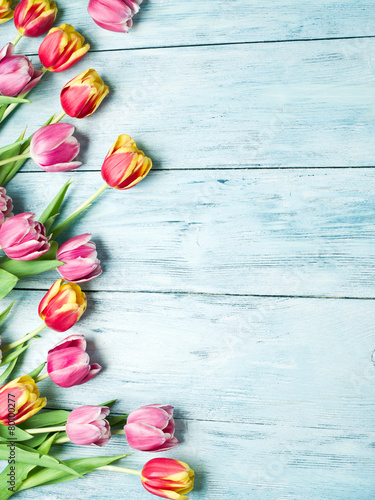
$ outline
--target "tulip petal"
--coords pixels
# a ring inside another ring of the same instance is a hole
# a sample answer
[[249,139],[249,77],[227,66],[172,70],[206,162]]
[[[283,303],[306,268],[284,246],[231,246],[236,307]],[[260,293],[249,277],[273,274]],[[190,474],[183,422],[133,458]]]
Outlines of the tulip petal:
[[62,144],[67,138],[73,135],[75,128],[72,124],[66,123],[57,123],[42,127],[36,132],[33,135],[30,146],[32,156],[33,155],[38,155],[48,150],[52,150],[56,148]]
[[102,369],[102,367],[98,364],[95,363],[90,365],[90,370],[87,375],[83,378],[79,385],[81,385],[87,382],[97,375]]
[[158,448],[162,446],[166,441],[164,433],[159,429],[153,426],[139,422],[135,423],[126,424],[124,428],[126,436],[129,446],[135,449],[142,451],[158,451]]
[[159,429],[164,429],[168,424],[171,417],[166,411],[159,407],[145,406],[130,413],[127,420],[127,424],[139,423],[141,422],[146,423]]

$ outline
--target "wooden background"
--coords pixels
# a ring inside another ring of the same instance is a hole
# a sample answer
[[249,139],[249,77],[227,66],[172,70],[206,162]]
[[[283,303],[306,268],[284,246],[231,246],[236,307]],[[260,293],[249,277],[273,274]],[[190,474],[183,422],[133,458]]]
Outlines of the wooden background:
[[[90,309],[71,333],[86,334],[92,359],[104,365],[103,373],[85,386],[61,390],[47,380],[40,384],[52,408],[68,408],[120,398],[114,411],[121,414],[148,403],[174,403],[181,446],[164,455],[185,460],[197,471],[197,481],[191,500],[371,499],[375,498],[375,365],[375,280],[374,174],[375,154],[375,3],[369,0],[223,0],[197,1],[145,0],[128,36],[100,30],[86,13],[86,1],[59,0],[59,22],[71,22],[93,46],[88,56],[68,72],[47,75],[30,96],[34,104],[22,106],[1,131],[1,145],[13,141],[27,122],[32,132],[59,108],[59,90],[71,78],[88,67],[95,68],[111,88],[111,94],[92,118],[73,120],[81,142],[84,165],[77,173],[64,213],[68,212],[101,185],[100,164],[118,133],[129,133],[154,161],[153,173],[130,192],[107,191],[75,226],[73,235],[91,231],[103,263],[104,275],[86,286]],[[21,493],[19,499],[118,499],[145,500],[151,497],[134,477],[100,472],[83,480]],[[38,214],[70,174],[45,174],[30,161],[8,186],[17,212],[34,211]],[[2,336],[5,343],[38,326],[37,304],[56,276],[55,272],[22,282],[4,303],[16,298],[18,302]],[[73,446],[55,447],[60,458],[129,452],[124,440],[117,436],[102,450]],[[48,349],[63,336],[47,330],[25,358],[24,371],[42,362]],[[22,40],[17,47],[38,65],[36,54],[41,39]],[[135,452],[124,464],[138,467],[155,455]],[[12,23],[1,26],[2,45],[16,35]]]

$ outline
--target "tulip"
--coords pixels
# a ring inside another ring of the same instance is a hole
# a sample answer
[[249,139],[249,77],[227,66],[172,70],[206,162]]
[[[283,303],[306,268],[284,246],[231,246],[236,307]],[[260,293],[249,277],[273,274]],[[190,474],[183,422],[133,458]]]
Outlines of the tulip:
[[73,283],[67,283],[63,284],[64,279],[58,279],[52,286],[39,304],[38,313],[47,326],[56,331],[63,332],[71,328],[80,318],[86,309],[87,305],[87,300],[85,295],[77,284]]
[[46,405],[47,401],[45,397],[41,398],[38,388],[34,380],[28,375],[19,377],[12,381],[6,384],[0,388],[0,423],[3,425],[16,425],[26,420],[43,408]]
[[175,425],[173,418],[173,407],[166,405],[155,405],[144,406],[130,413],[127,419],[127,423],[124,428],[128,444],[133,448],[142,451],[146,451],[159,452],[168,450],[178,445],[178,440],[174,437]]
[[31,90],[38,82],[42,76],[42,71],[34,70],[30,61],[26,56],[22,55],[13,56],[14,46],[12,43],[7,43],[0,52],[0,93],[4,96],[13,97],[24,94]]
[[40,46],[38,54],[41,62],[45,68],[52,72],[61,72],[71,67],[84,57],[84,55],[89,51],[89,44],[84,44],[84,39],[70,24],[63,24],[59,27],[56,27],[51,29]]
[[57,268],[57,269],[60,274],[65,280],[79,283],[89,281],[100,275],[102,271],[97,255],[95,243],[90,241],[91,235],[87,233],[72,238],[61,245],[56,254],[56,259],[66,264]]
[[14,22],[17,29],[20,34],[27,37],[37,37],[47,32],[52,26],[56,17],[57,9],[55,2],[48,0],[21,0],[14,10]]
[[110,186],[117,189],[123,190],[131,188],[143,179],[148,173],[152,166],[152,162],[150,158],[146,157],[144,153],[138,149],[133,139],[129,135],[122,134],[118,138],[109,151],[105,159],[101,170],[102,176],[106,183]]
[[92,69],[88,69],[74,78],[65,85],[61,92],[60,99],[62,107],[65,113],[74,118],[84,118],[92,114],[98,107],[109,92],[109,87],[106,86],[96,71]]
[[193,489],[194,483],[194,471],[184,462],[166,458],[155,458],[146,463],[142,470],[141,478],[143,486],[151,493],[160,497],[176,500],[185,500],[189,497],[185,496]]
[[78,445],[103,446],[110,440],[111,436],[110,426],[107,420],[105,418],[110,414],[110,408],[103,406],[104,407],[92,406],[83,406],[73,410],[69,415],[66,426],[66,432],[69,439],[74,443]]
[[76,169],[80,167],[83,163],[76,161],[72,161],[79,153],[80,149],[80,145],[77,139],[72,135],[75,129],[73,125],[66,123],[57,123],[45,126],[39,129],[32,137],[30,145],[30,155],[37,165],[43,170],[49,172],[58,172]]
[[71,335],[66,338],[49,351],[47,357],[47,371],[49,376],[54,383],[61,387],[71,387],[77,385],[81,385],[87,382],[97,375],[102,368],[99,364],[90,364],[90,360],[86,350],[86,341],[84,335]]
[[23,261],[32,260],[37,258],[44,254],[49,250],[50,246],[48,242],[50,238],[46,236],[46,230],[43,224],[34,220],[35,213],[25,212],[12,217],[4,222],[0,228],[0,245],[8,257],[14,260]]
[[132,18],[139,10],[139,6],[143,0],[89,0],[88,12],[98,26],[110,31],[121,32],[127,33],[132,26]]
[[11,8],[12,0],[0,0],[0,24],[4,23],[12,19],[13,15],[13,11]]
[[6,194],[6,190],[4,187],[0,187],[0,228],[3,223],[14,215],[12,212],[13,206],[11,198],[7,195]]

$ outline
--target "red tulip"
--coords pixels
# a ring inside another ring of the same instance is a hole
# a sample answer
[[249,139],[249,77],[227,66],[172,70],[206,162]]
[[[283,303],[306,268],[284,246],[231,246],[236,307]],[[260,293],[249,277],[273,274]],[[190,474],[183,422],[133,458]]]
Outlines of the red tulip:
[[48,0],[21,0],[16,7],[14,11],[14,22],[17,29],[20,34],[27,37],[37,37],[47,32],[52,26],[56,17],[57,9],[55,2]]
[[166,458],[155,458],[146,463],[142,471],[141,478],[143,486],[151,493],[157,496],[174,500],[185,500],[189,497],[185,496],[193,489],[194,483],[194,471],[184,462]]
[[40,398],[40,394],[37,386],[35,382],[29,375],[19,377],[12,381],[4,385],[0,389],[0,424],[8,426],[9,425],[16,425],[28,419],[44,407],[47,402],[46,398]]

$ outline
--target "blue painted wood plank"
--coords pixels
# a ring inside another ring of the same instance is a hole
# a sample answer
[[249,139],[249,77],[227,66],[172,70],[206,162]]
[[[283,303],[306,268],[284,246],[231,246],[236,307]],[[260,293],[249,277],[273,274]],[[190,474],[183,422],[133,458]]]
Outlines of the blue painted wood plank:
[[[93,289],[105,290],[213,293],[311,296],[374,297],[374,256],[375,234],[373,221],[374,205],[373,187],[375,172],[371,169],[353,169],[265,170],[194,171],[161,171],[152,173],[133,189],[123,192],[108,190],[86,213],[66,236],[92,232],[104,265],[104,274],[90,285]],[[48,199],[52,199],[58,188],[72,173],[50,174],[42,173],[19,173],[8,187],[9,194],[14,197],[16,212],[31,211],[41,214]],[[72,174],[76,181],[63,213],[67,215],[103,183],[99,172]],[[21,287],[46,289],[46,275],[21,281]],[[57,272],[50,272],[48,280],[56,279]]]
[[[144,404],[158,402],[175,404],[178,421],[177,435],[184,443],[166,455],[184,460],[197,470],[197,491],[191,494],[191,499],[255,498],[260,499],[303,499],[371,498],[374,485],[374,412],[375,380],[374,351],[375,345],[373,300],[289,299],[211,296],[202,295],[89,292],[89,311],[70,333],[84,334],[88,337],[90,358],[103,364],[104,371],[87,384],[69,389],[57,389],[48,379],[40,384],[42,394],[47,395],[49,406],[70,409],[83,404],[97,404],[109,398],[120,398],[114,412],[126,412]],[[55,486],[23,494],[20,498],[63,498],[72,491],[77,498],[118,498],[120,494],[136,500],[151,498],[143,491],[136,478],[101,473],[80,483]],[[35,308],[43,293],[18,291],[16,308],[3,329],[2,338],[6,343],[40,323]],[[48,348],[65,335],[46,330],[30,349],[25,360],[24,369],[30,369],[43,360]],[[80,447],[66,448],[61,457],[115,454],[130,451],[119,436],[102,450]],[[154,455],[136,453],[125,462],[131,467],[138,468]]]
[[[144,0],[139,14],[134,17],[135,26],[129,34],[110,33],[96,26],[86,11],[87,2],[72,0],[59,0],[58,4],[61,9],[55,24],[68,23],[74,25],[87,39],[94,50],[101,50],[210,44],[307,39],[375,36],[375,27],[373,21],[375,14],[375,4],[369,0],[304,0],[300,3],[293,0],[266,0],[262,2],[255,0],[220,0],[204,2],[193,0],[188,2],[167,0]],[[32,40],[23,40],[20,44],[21,50],[36,54],[41,38]],[[1,26],[2,41],[11,41],[14,37],[14,28],[11,22]],[[355,44],[362,44],[359,40]]]
[[[83,120],[72,120],[84,145],[84,169],[98,169],[108,149],[119,133],[129,133],[154,158],[156,168],[181,169],[270,167],[314,167],[375,166],[375,121],[372,107],[375,51],[375,40],[368,39],[360,49],[351,41],[307,42],[209,47],[197,47],[101,53],[92,54],[66,73],[48,74],[29,96],[34,104],[23,106],[1,130],[1,145],[13,141],[28,123],[30,132],[42,125],[52,113],[60,111],[59,93],[64,84],[77,73],[88,67],[95,67],[111,88],[111,94],[93,116]],[[36,166],[30,163],[27,168],[35,170]]]

